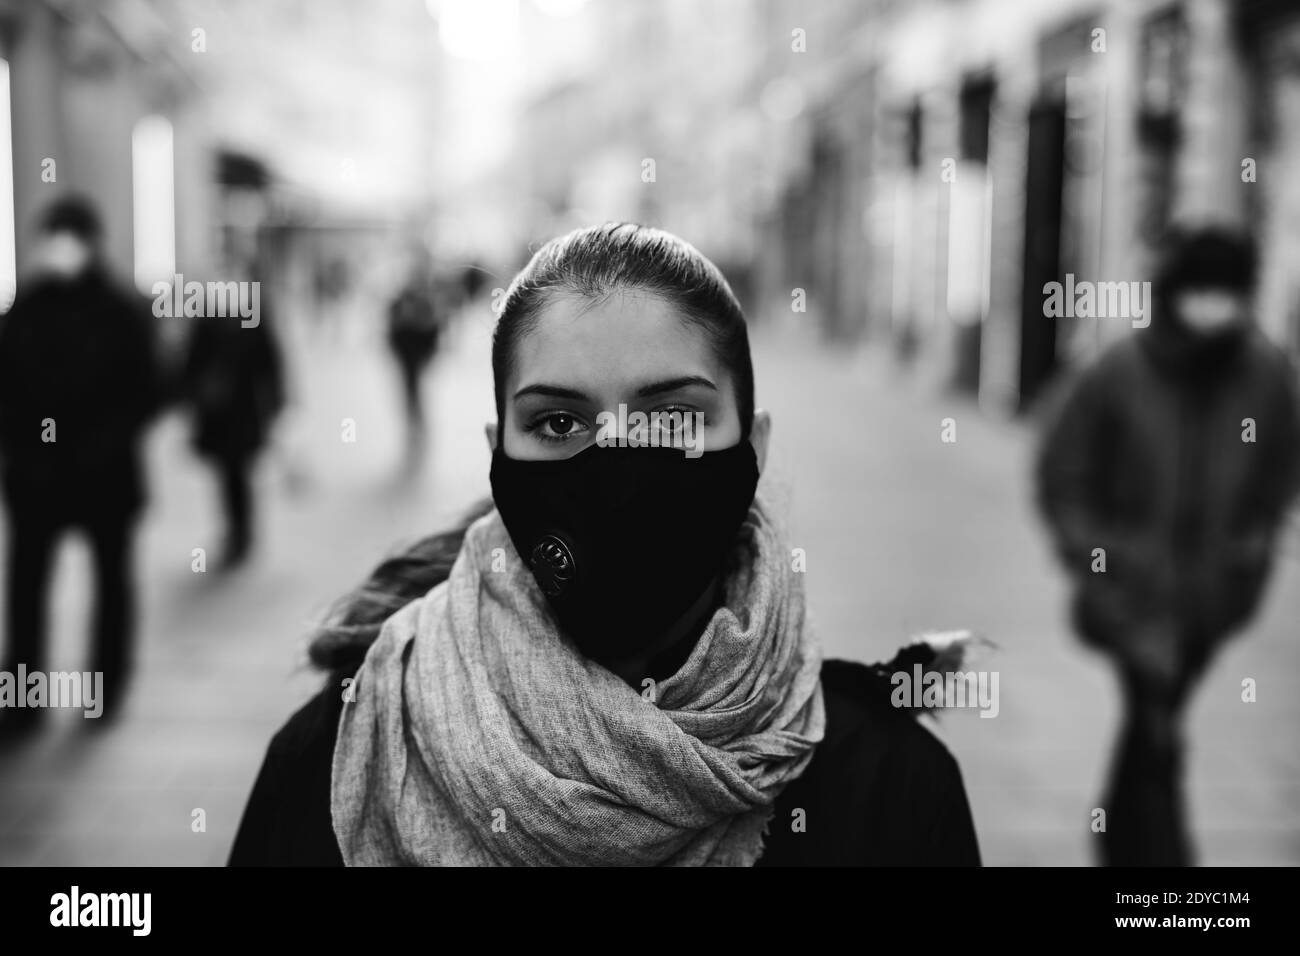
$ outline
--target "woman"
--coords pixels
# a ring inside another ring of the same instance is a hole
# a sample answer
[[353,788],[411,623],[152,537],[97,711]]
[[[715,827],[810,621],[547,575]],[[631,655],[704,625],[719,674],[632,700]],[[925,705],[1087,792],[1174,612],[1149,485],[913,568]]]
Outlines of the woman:
[[[978,852],[960,774],[952,757],[911,715],[892,708],[883,669],[821,658],[788,549],[758,486],[771,422],[754,404],[752,370],[744,315],[721,273],[692,246],[662,231],[626,223],[571,232],[541,248],[508,289],[492,345],[497,422],[488,426],[493,500],[465,528],[431,538],[378,568],[313,645],[312,660],[332,672],[325,688],[274,737],[234,844],[232,865],[318,864],[579,865],[977,864]],[[608,430],[608,421],[632,422],[637,411],[653,418],[649,431]]]

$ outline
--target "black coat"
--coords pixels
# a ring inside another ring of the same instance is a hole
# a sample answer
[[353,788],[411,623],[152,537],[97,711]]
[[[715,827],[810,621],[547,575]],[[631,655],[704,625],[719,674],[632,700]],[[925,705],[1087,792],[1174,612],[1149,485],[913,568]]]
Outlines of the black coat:
[[[862,664],[834,660],[825,662],[822,675],[827,717],[826,735],[805,772],[779,796],[759,865],[979,865],[980,859],[972,818],[957,763],[944,746],[908,712],[891,707],[888,686]],[[342,705],[344,671],[335,672],[322,691],[299,710],[273,738],[249,799],[230,857],[230,866],[343,865],[331,826],[330,791],[332,757]],[[803,820],[804,832],[794,832],[797,818]]]
[[[8,315],[0,318],[0,454],[6,497],[17,509],[39,509],[50,515],[131,513],[143,504],[145,492],[139,452],[144,427],[159,403],[159,381],[152,326],[144,303],[116,287],[97,266],[74,281],[38,280],[19,296]],[[44,420],[53,419],[53,441],[43,441]]]
[[238,317],[201,317],[193,329],[184,363],[181,392],[192,409],[194,421],[193,447],[202,455],[220,460],[252,457],[266,443],[273,421],[283,406],[285,397],[282,354],[265,309],[257,324],[246,328]]
[[390,305],[388,315],[388,339],[390,348],[402,362],[419,368],[429,361],[437,350],[441,331],[441,326],[432,296],[417,284],[412,284],[402,290]]
[[[1286,355],[1252,329],[1222,346],[1198,347],[1167,314],[1115,346],[1081,373],[1065,394],[1046,435],[1037,466],[1039,503],[1051,526],[1058,551],[1076,581],[1075,621],[1085,639],[1107,645],[1146,625],[1167,622],[1207,643],[1241,626],[1255,610],[1268,574],[1284,514],[1300,483],[1300,421],[1294,371]],[[1105,571],[1094,570],[1094,550],[1105,550]],[[1254,441],[1243,441],[1249,418],[1253,423]]]

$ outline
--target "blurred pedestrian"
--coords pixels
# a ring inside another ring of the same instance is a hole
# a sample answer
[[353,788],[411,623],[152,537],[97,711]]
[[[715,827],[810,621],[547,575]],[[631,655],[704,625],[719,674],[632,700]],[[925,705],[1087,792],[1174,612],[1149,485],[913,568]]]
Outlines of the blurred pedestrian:
[[471,263],[463,266],[460,270],[459,278],[460,298],[457,306],[464,307],[476,299],[487,283],[487,270],[482,266],[476,263]]
[[314,258],[313,285],[315,300],[312,315],[322,340],[336,345],[343,335],[344,305],[343,301],[348,292],[351,279],[347,261],[321,249]]
[[1294,369],[1285,354],[1267,341],[1250,320],[1255,258],[1251,241],[1225,230],[1203,229],[1175,235],[1154,284],[1152,323],[1106,352],[1067,392],[1043,445],[1038,465],[1038,498],[1074,586],[1073,619],[1082,639],[1110,656],[1118,669],[1123,697],[1123,722],[1105,802],[1104,861],[1112,865],[1187,865],[1193,860],[1179,783],[1183,765],[1182,719],[1188,700],[1216,650],[1249,621],[1259,604],[1289,502],[1300,484],[1300,418]]
[[[531,865],[978,864],[979,854],[962,780],[954,757],[907,711],[892,706],[890,680],[858,662],[823,661],[781,522],[758,482],[766,457],[771,418],[756,405],[745,316],[721,273],[693,247],[666,232],[630,224],[609,224],[561,236],[543,246],[509,287],[495,333],[493,353],[497,416],[488,427],[493,497],[457,529],[428,538],[379,567],[312,646],[313,661],[333,671],[324,688],[273,738],[230,855],[234,865],[317,864]],[[621,426],[613,444],[598,439],[597,422],[615,410],[676,412],[648,448]],[[700,429],[694,456],[685,442],[685,416]]]
[[423,250],[417,250],[405,282],[388,307],[387,341],[398,366],[406,430],[407,466],[414,467],[422,460],[427,440],[426,417],[422,393],[422,383],[425,372],[439,346],[443,319],[436,300],[433,277],[428,256]]
[[[221,569],[230,570],[246,561],[254,542],[255,511],[253,474],[260,453],[269,440],[273,424],[285,401],[282,353],[273,329],[274,318],[263,287],[257,292],[261,311],[254,323],[237,316],[207,315],[197,320],[190,339],[183,366],[181,391],[193,419],[192,445],[199,456],[209,462],[215,472],[225,524],[225,537],[220,562]],[[249,278],[242,280],[260,283],[255,266],[235,266],[233,271]]]
[[[134,601],[131,564],[135,527],[146,496],[139,452],[145,428],[159,398],[154,336],[145,302],[115,285],[102,258],[100,220],[92,205],[79,197],[55,202],[44,214],[35,275],[0,322],[0,462],[9,533],[6,591],[6,670],[12,673],[20,662],[31,672],[44,669],[49,584],[58,540],[64,530],[78,529],[88,535],[95,571],[93,671],[103,672],[104,718],[117,711],[124,696],[132,660]],[[34,726],[44,711],[24,708],[6,716],[11,730]]]

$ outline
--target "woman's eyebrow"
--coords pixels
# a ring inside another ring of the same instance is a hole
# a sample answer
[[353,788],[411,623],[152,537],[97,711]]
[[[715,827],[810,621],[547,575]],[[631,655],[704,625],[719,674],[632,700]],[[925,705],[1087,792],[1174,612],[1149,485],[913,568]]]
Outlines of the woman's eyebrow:
[[636,393],[638,397],[647,397],[679,390],[691,386],[702,386],[716,391],[717,387],[713,382],[702,376],[685,376],[677,378],[651,383],[640,387]]
[[585,402],[590,402],[589,396],[578,390],[547,384],[535,384],[521,388],[514,394],[513,399],[517,400],[528,395],[539,395]]

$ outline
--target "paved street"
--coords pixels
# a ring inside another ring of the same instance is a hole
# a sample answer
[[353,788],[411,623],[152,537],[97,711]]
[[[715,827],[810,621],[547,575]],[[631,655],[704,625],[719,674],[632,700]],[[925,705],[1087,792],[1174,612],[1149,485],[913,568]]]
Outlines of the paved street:
[[[295,336],[298,413],[286,423],[292,455],[267,460],[260,476],[263,545],[253,565],[228,577],[191,571],[192,548],[219,551],[213,489],[207,471],[188,451],[183,423],[173,417],[159,423],[149,448],[154,497],[137,558],[142,578],[141,665],[129,707],[118,725],[91,733],[79,716],[63,713],[44,737],[0,759],[0,864],[218,864],[223,862],[268,738],[319,682],[302,664],[304,639],[330,602],[399,543],[442,526],[487,489],[488,455],[481,424],[492,415],[488,351],[491,312],[485,306],[463,326],[453,349],[440,357],[428,390],[434,413],[431,460],[417,482],[401,483],[397,391],[383,354],[360,333],[326,345]],[[964,400],[949,400],[874,352],[834,352],[775,332],[755,340],[759,403],[774,413],[773,458],[764,482],[789,511],[793,546],[805,548],[812,605],[827,654],[869,660],[886,657],[911,634],[924,629],[975,628],[999,646],[982,665],[1000,673],[1000,714],[989,720],[970,710],[945,715],[936,729],[961,760],[986,861],[992,864],[1087,864],[1097,840],[1089,828],[1118,714],[1110,674],[1072,640],[1064,625],[1062,584],[1030,506],[1025,478],[1033,441],[1025,424],[988,421]],[[1278,569],[1262,617],[1218,661],[1192,706],[1189,780],[1194,827],[1205,864],[1295,864],[1300,862],[1300,646],[1300,562],[1293,558]],[[58,566],[52,669],[81,669],[89,598],[89,557],[80,541],[63,549]],[[1241,703],[1239,686],[1246,676],[1258,681],[1258,702]],[[940,421],[956,419],[957,442],[940,442]],[[354,444],[339,437],[348,417],[357,423]],[[206,832],[191,829],[196,808],[205,811]]]

